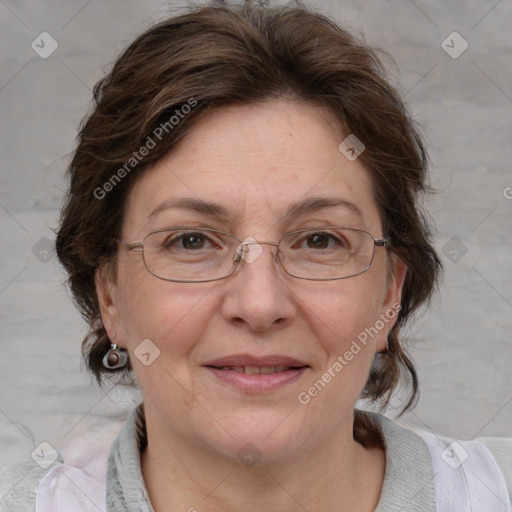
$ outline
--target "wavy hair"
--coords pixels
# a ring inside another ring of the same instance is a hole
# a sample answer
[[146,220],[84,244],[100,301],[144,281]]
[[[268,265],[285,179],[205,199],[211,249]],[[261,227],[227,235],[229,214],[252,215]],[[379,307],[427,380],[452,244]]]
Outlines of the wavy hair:
[[[364,397],[385,406],[402,378],[409,384],[409,397],[403,411],[413,406],[418,392],[417,375],[400,335],[401,330],[422,304],[429,302],[439,277],[441,264],[433,246],[428,220],[421,207],[423,194],[429,192],[426,151],[418,131],[397,91],[389,82],[379,53],[329,18],[298,3],[276,7],[246,1],[241,5],[228,5],[227,1],[206,4],[160,22],[136,38],[116,60],[110,72],[94,86],[94,106],[80,126],[77,144],[68,169],[70,183],[61,214],[56,243],[58,257],[67,271],[74,301],[90,328],[81,348],[88,367],[100,382],[109,374],[119,382],[131,381],[131,366],[112,372],[103,367],[102,358],[110,347],[110,341],[102,324],[95,286],[95,273],[102,268],[115,268],[117,244],[127,197],[137,177],[171,150],[206,113],[229,105],[254,104],[275,98],[284,98],[325,107],[335,115],[345,133],[355,134],[367,147],[359,158],[370,173],[385,235],[391,239],[390,257],[402,260],[408,267],[397,322],[389,334],[387,352],[377,355],[363,393]],[[101,198],[98,191],[114,178],[155,130],[191,101],[192,97],[198,104],[160,139],[157,145]],[[357,437],[364,440],[364,429],[354,426]],[[356,423],[363,420],[356,410]]]

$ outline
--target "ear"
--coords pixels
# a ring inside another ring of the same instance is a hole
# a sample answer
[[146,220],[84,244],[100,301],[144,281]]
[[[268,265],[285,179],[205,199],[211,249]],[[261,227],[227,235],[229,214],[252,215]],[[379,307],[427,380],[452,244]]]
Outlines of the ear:
[[95,272],[95,286],[99,304],[102,322],[105,329],[110,340],[122,348],[124,347],[120,318],[118,300],[118,292],[113,273],[108,267],[102,266]]
[[376,349],[380,352],[386,350],[386,339],[388,334],[396,323],[401,302],[402,290],[407,272],[407,265],[400,259],[396,257],[389,262],[393,267],[388,278],[386,288],[386,294],[382,306],[380,316],[383,321],[385,326],[378,340]]

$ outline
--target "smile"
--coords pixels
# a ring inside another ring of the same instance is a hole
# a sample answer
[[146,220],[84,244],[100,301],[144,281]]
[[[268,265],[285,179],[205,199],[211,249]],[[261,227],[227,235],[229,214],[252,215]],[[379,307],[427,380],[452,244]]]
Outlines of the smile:
[[286,387],[298,381],[311,367],[301,360],[280,355],[259,356],[244,354],[237,354],[209,361],[203,366],[214,378],[214,384],[233,389],[252,395],[273,392]]
[[289,366],[265,366],[261,367],[255,366],[225,366],[218,369],[225,371],[234,371],[239,373],[250,374],[270,374],[297,369]]

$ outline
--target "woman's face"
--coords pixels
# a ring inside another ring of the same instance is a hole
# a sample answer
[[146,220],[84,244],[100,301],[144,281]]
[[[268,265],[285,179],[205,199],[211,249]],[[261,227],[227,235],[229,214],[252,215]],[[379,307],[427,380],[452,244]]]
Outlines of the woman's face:
[[[376,351],[384,350],[386,336],[395,321],[405,269],[401,264],[391,278],[385,248],[376,247],[371,269],[353,278],[329,281],[309,281],[288,276],[274,257],[275,245],[250,246],[256,257],[242,261],[234,274],[223,280],[201,283],[179,283],[160,280],[147,271],[140,252],[119,251],[116,283],[99,283],[103,320],[111,339],[127,349],[143,394],[148,427],[162,436],[231,456],[253,450],[258,458],[277,459],[300,449],[314,449],[341,431],[351,436],[353,409],[366,381]],[[358,159],[350,161],[337,148],[345,138],[328,112],[315,106],[276,100],[255,106],[231,107],[213,112],[202,119],[174,150],[150,169],[135,183],[127,203],[122,233],[125,241],[140,241],[151,231],[174,226],[206,227],[228,231],[242,240],[276,241],[290,231],[332,224],[365,230],[379,239],[383,234],[369,174]],[[201,202],[217,204],[226,215],[222,218],[199,206]],[[312,200],[321,198],[340,203],[332,207]],[[300,367],[279,372],[269,367]],[[262,374],[253,374],[255,367],[265,367]]]

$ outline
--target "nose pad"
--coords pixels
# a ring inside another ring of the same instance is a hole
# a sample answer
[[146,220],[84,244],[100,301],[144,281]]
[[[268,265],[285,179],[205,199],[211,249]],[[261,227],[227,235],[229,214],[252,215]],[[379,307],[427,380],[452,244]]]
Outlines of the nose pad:
[[[251,237],[247,237],[244,241],[240,243],[236,249],[235,254],[235,263],[237,263],[242,259],[248,263],[252,263],[263,253],[263,249],[262,244],[275,245],[277,248],[277,243],[273,242],[259,242]],[[277,254],[277,250],[274,256],[274,260],[278,262]]]
[[242,243],[240,243],[236,250],[237,257],[239,262],[241,258],[248,263],[252,263],[263,253],[263,249],[259,243],[255,239],[251,237],[247,237]]

